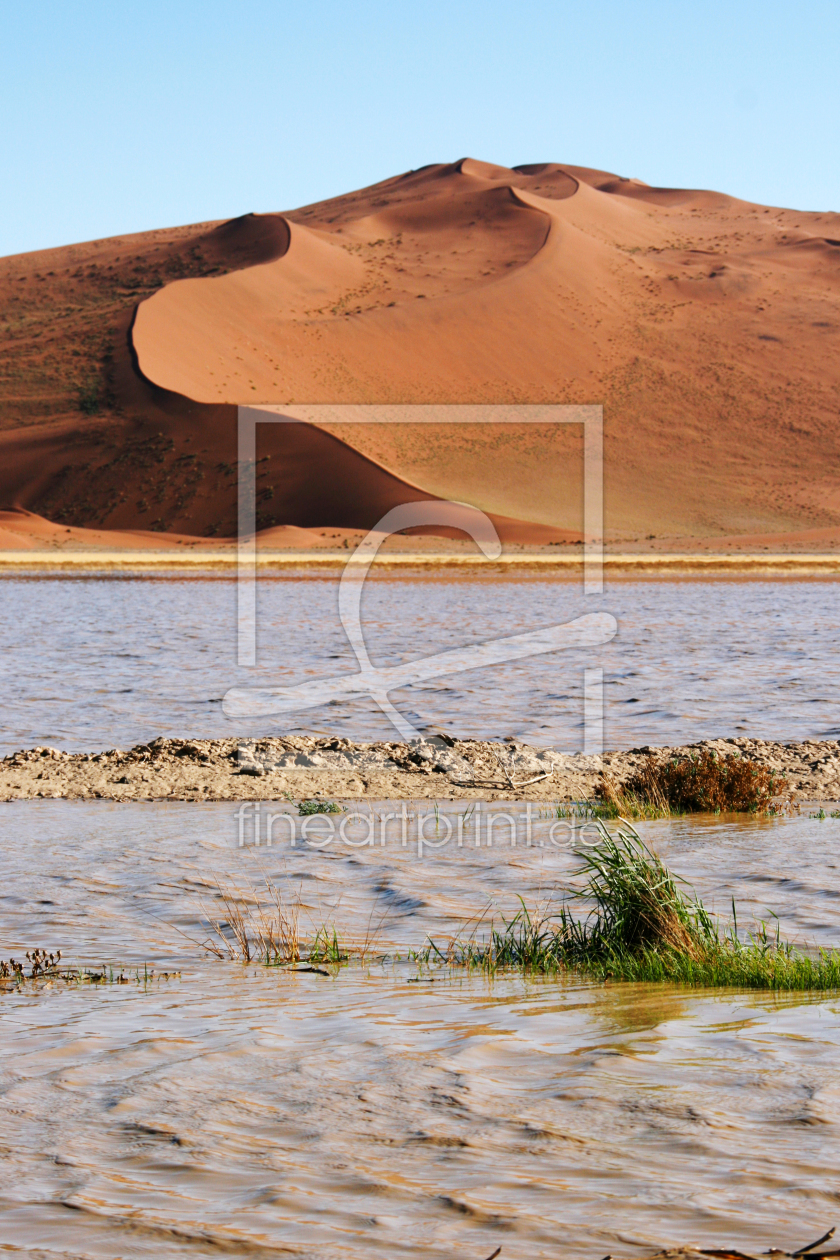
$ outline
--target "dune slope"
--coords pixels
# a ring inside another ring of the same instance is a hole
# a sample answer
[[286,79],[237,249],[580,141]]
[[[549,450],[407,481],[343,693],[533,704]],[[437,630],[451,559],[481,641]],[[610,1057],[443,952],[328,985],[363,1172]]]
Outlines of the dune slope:
[[[840,395],[840,215],[761,208],[715,192],[653,188],[600,170],[546,163],[509,169],[466,159],[415,171],[299,211],[0,260],[0,304],[6,311],[0,475],[2,506],[22,506],[68,524],[221,536],[235,529],[235,407],[237,403],[604,402],[607,530],[617,542],[652,534],[677,539],[831,533],[840,523],[838,399]],[[272,426],[261,437],[260,525],[369,527],[385,504],[432,495],[470,499],[500,518],[536,522],[543,537],[571,538],[581,525],[579,433],[400,427]]]

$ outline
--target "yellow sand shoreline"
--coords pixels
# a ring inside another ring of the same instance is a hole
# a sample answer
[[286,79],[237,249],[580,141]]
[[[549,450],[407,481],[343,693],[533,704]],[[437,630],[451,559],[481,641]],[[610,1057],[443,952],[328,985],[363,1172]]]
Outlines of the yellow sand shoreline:
[[[238,561],[235,549],[222,551],[194,550],[186,548],[161,551],[86,550],[74,551],[65,550],[0,552],[0,575],[7,575],[27,569],[201,569],[236,568]],[[606,572],[682,570],[740,572],[810,572],[824,574],[840,573],[840,554],[762,553],[719,554],[661,553],[606,554],[603,561]],[[582,555],[510,552],[491,562],[478,554],[465,552],[413,553],[383,551],[376,558],[376,567],[424,568],[451,567],[481,569],[500,568],[517,569],[535,567],[545,570],[571,571],[583,568]],[[344,568],[349,552],[343,551],[257,551],[256,564],[261,569],[307,567]]]

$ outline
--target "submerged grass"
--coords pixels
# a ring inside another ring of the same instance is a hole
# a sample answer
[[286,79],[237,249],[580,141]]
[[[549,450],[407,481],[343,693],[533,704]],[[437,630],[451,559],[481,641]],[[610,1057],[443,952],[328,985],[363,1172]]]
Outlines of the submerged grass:
[[[286,896],[271,878],[264,874],[259,881],[242,882],[231,878],[213,877],[213,901],[201,900],[202,915],[208,931],[198,944],[215,957],[243,963],[258,963],[268,967],[322,963],[340,965],[354,958],[363,960],[375,953],[376,942],[385,917],[374,923],[375,911],[371,913],[364,938],[356,939],[340,933],[334,923],[312,921],[298,891]],[[310,920],[309,927],[303,922],[304,912]]]
[[[603,820],[588,818],[598,835],[580,851],[582,883],[567,890],[564,900],[530,910],[520,897],[518,913],[496,925],[482,914],[470,930],[442,942],[430,940],[420,952],[408,951],[407,959],[422,964],[541,973],[571,972],[596,979],[777,990],[840,990],[840,950],[807,955],[781,939],[777,919],[775,932],[759,921],[748,935],[739,935],[735,904],[726,924],[707,910],[697,895],[650,850],[625,818],[611,831]],[[382,949],[378,941],[387,915],[371,913],[364,938],[352,941],[323,919],[305,930],[301,919],[312,916],[298,889],[285,894],[265,874],[260,882],[214,878],[203,885],[212,896],[201,904],[205,935],[192,941],[220,959],[276,967],[303,964],[306,971],[318,964],[339,966],[352,960],[399,960]],[[0,992],[32,981],[76,983],[147,983],[152,979],[168,979],[180,973],[129,972],[111,967],[72,969],[62,965],[61,952],[33,949],[21,960],[0,960]]]
[[202,944],[207,951],[217,957],[244,962],[258,961],[269,965],[300,961],[302,957],[300,926],[300,901],[287,901],[272,880],[266,878],[262,890],[255,887],[244,888],[233,880],[215,876],[215,896],[211,904],[203,904],[209,931]]
[[479,939],[480,921],[469,935],[451,939],[444,947],[432,940],[418,960],[487,969],[513,968],[542,972],[572,970],[595,978],[634,981],[670,981],[689,985],[798,990],[831,990],[840,988],[840,951],[820,951],[818,958],[802,954],[761,923],[744,939],[739,938],[734,903],[732,920],[725,926],[709,912],[697,896],[649,849],[625,819],[613,834],[598,820],[599,839],[582,853],[583,865],[575,874],[587,877],[583,886],[572,890],[561,904],[531,912],[520,898],[520,911]]
[[612,820],[620,818],[636,820],[648,820],[668,818],[685,812],[680,808],[671,804],[655,783],[651,783],[645,790],[638,790],[627,785],[620,785],[613,779],[605,774],[603,782],[601,799],[590,804],[590,817]]
[[102,963],[97,967],[73,967],[62,964],[62,953],[60,949],[53,953],[41,948],[34,948],[25,952],[25,961],[11,957],[7,960],[0,959],[0,992],[18,990],[31,983],[51,984],[61,982],[66,985],[118,985],[134,983],[146,987],[154,981],[180,978],[180,971],[157,972],[146,965],[141,969]]

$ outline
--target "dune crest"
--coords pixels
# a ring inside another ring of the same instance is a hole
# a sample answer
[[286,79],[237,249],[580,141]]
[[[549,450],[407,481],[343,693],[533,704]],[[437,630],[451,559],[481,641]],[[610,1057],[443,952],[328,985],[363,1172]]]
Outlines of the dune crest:
[[[467,157],[399,174],[376,185],[284,214],[256,215],[0,260],[0,305],[12,313],[0,335],[7,371],[0,438],[0,503],[78,525],[222,538],[235,531],[236,404],[604,402],[606,532],[616,545],[651,535],[674,540],[830,536],[840,522],[838,391],[840,216],[755,206],[718,192],[661,188],[607,171],[546,161],[506,167]],[[580,434],[505,430],[505,439],[467,425],[456,431],[323,424],[275,427],[259,437],[265,468],[260,528],[366,527],[394,495],[467,498],[498,518],[573,538],[581,529]]]

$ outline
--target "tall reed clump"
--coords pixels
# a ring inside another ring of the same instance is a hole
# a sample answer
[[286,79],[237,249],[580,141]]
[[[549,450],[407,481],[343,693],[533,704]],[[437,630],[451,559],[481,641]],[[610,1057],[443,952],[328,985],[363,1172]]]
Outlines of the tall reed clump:
[[[774,801],[788,789],[787,781],[771,769],[736,755],[720,757],[712,749],[703,749],[697,754],[660,761],[650,754],[639,771],[619,787],[606,777],[604,783],[604,798],[621,812],[633,813],[632,804],[646,805],[662,814],[674,812],[763,812],[773,808]],[[628,803],[632,807],[628,810],[622,808]]]
[[583,886],[573,890],[557,908],[531,913],[522,901],[518,913],[499,928],[491,925],[489,936],[479,940],[475,932],[467,939],[457,938],[444,949],[431,941],[426,957],[494,970],[509,967],[547,972],[566,968],[599,978],[644,981],[674,981],[687,984],[782,989],[840,989],[840,953],[822,951],[817,959],[802,954],[760,925],[745,940],[739,939],[733,905],[733,921],[724,927],[646,845],[624,819],[613,834],[599,821],[599,840],[582,853],[583,866],[574,874],[587,877]]
[[611,776],[605,773],[602,781],[601,800],[591,805],[591,816],[596,818],[645,820],[667,818],[684,811],[671,803],[659,784],[653,778],[641,785],[636,775],[630,783],[620,784]]

